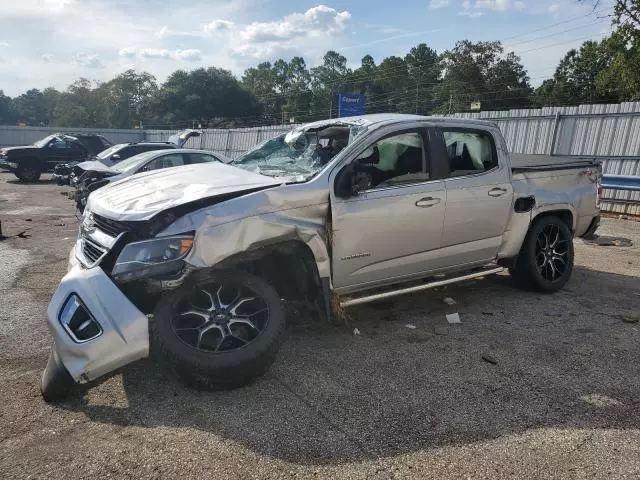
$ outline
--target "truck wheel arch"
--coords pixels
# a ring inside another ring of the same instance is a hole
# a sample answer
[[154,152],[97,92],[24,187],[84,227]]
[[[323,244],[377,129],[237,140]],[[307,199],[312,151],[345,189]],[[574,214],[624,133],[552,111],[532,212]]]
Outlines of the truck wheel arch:
[[531,225],[540,218],[547,216],[555,216],[560,218],[569,228],[571,232],[575,232],[577,218],[574,211],[569,205],[559,208],[553,205],[550,205],[536,210],[536,211],[531,221]]
[[214,266],[196,270],[192,275],[207,275],[214,271],[235,270],[244,270],[256,275],[270,283],[282,298],[296,302],[302,302],[312,309],[322,315],[326,315],[330,307],[330,285],[328,277],[321,277],[321,268],[311,247],[301,240],[287,240],[232,255]]

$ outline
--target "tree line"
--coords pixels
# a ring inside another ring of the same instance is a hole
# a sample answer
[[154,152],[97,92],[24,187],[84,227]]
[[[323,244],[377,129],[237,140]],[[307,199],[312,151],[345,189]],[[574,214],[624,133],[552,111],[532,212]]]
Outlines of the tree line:
[[229,71],[214,67],[175,71],[162,84],[150,73],[128,70],[107,82],[97,83],[81,78],[62,92],[52,88],[30,90],[12,99],[0,92],[0,124],[114,128],[155,127],[181,128],[189,126],[218,127],[261,125],[310,121],[337,115],[336,92],[347,92],[365,94],[365,113],[396,112],[430,115],[469,111],[472,103],[480,102],[482,110],[488,110],[640,100],[640,0],[615,0],[613,13],[614,33],[601,41],[586,41],[580,48],[570,50],[559,63],[553,76],[534,89],[518,55],[505,52],[501,42],[483,42],[459,41],[452,49],[439,53],[424,43],[415,46],[403,57],[390,55],[377,64],[372,56],[365,55],[356,69],[348,68],[346,57],[335,51],[327,51],[320,66],[309,68],[302,57],[263,63],[247,69],[239,80]]

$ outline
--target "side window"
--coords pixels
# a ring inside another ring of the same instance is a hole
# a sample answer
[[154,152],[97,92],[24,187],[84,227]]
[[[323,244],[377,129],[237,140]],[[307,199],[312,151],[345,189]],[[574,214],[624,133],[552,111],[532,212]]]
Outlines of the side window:
[[184,165],[184,160],[182,154],[168,154],[155,159],[150,162],[144,167],[144,171],[148,171],[153,170],[173,167],[180,166]]
[[498,167],[498,161],[496,151],[492,137],[488,132],[474,131],[456,130],[443,130],[443,135],[448,155],[450,171],[450,177],[455,177],[481,173],[492,169]]
[[423,182],[430,179],[429,162],[422,135],[417,132],[410,132],[387,137],[376,142],[359,155],[355,161],[355,169],[357,181],[360,185],[367,185],[365,189],[379,188],[404,185]]
[[128,146],[130,147],[125,147],[116,152],[115,153],[119,156],[119,160],[123,160],[128,158],[141,152],[134,146]]
[[193,164],[202,163],[206,163],[210,162],[217,161],[217,160],[214,156],[205,154],[197,153],[191,153],[189,154],[188,155],[189,159],[189,163]]
[[50,142],[48,146],[49,148],[58,149],[65,149],[69,148],[69,146],[66,141],[62,140],[63,139],[56,138]]

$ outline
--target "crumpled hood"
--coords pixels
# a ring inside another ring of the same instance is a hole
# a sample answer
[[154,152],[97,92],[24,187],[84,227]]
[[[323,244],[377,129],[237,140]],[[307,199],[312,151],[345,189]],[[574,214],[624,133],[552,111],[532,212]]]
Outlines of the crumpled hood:
[[119,172],[113,170],[109,167],[99,161],[86,161],[77,164],[74,167],[78,168],[85,171],[90,171],[99,172],[110,173],[114,175],[118,174]]
[[89,197],[87,208],[91,211],[112,219],[129,221],[146,220],[164,210],[195,201],[215,196],[278,185],[281,180],[249,172],[239,168],[217,162],[199,164],[162,169],[132,176],[110,184],[95,191]]

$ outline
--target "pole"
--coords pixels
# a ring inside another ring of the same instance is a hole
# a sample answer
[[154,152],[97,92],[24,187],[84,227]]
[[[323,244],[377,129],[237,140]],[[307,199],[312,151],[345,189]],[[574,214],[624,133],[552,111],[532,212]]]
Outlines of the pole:
[[418,94],[419,84],[417,79],[416,81],[416,90],[415,107],[415,114],[418,114]]
[[330,101],[329,114],[328,118],[331,119],[332,117],[332,106],[333,94],[334,93],[330,92]]

